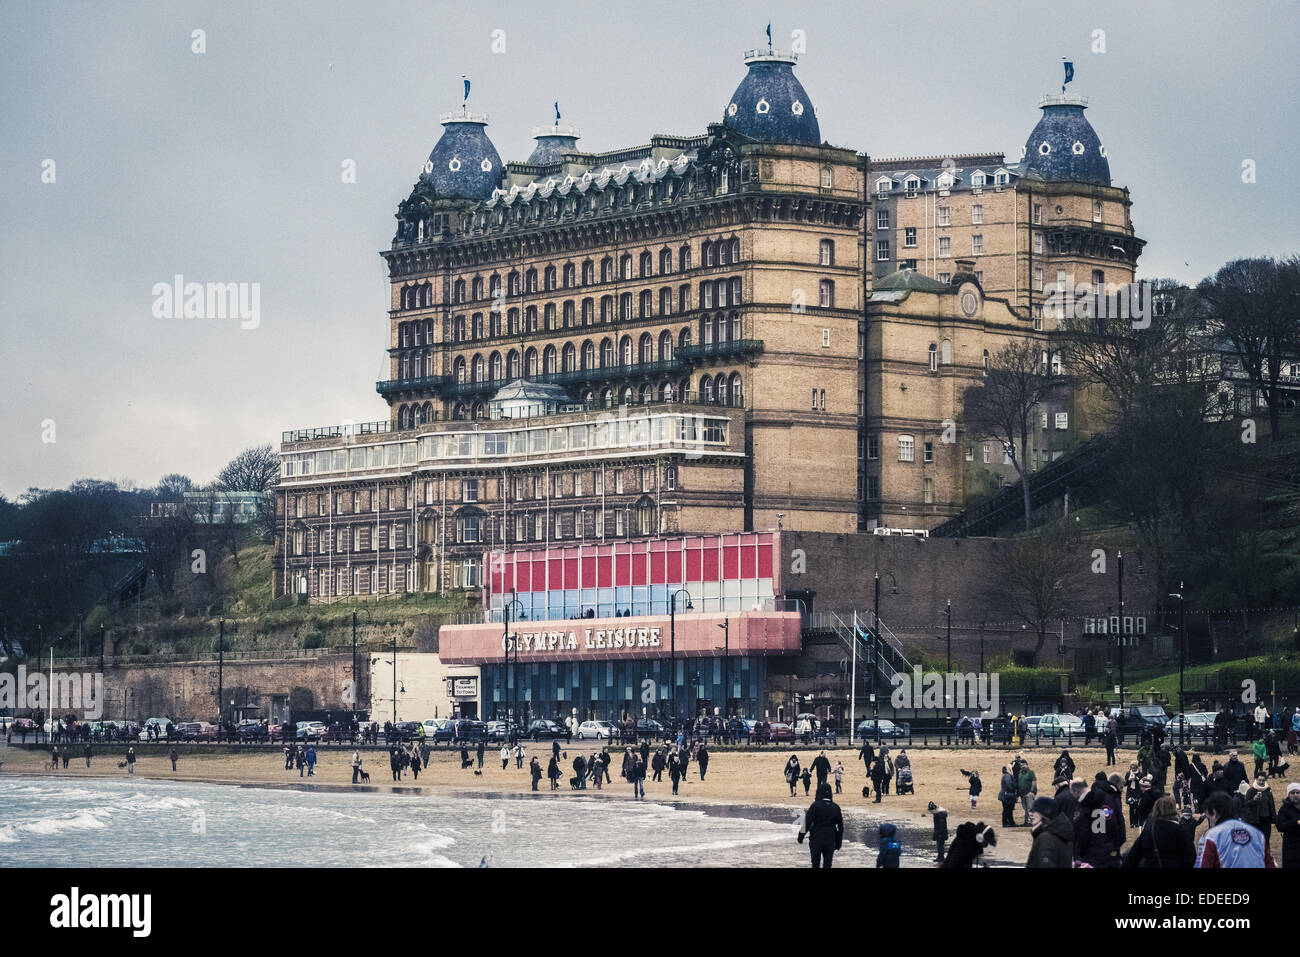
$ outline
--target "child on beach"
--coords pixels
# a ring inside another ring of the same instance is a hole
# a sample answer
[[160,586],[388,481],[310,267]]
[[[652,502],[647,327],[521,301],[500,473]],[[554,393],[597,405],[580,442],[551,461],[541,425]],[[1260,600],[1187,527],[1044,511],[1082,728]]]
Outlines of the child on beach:
[[842,780],[844,772],[844,768],[841,760],[837,760],[836,764],[832,771],[835,781],[835,793],[838,794],[842,793]]
[[896,827],[892,823],[884,822],[879,825],[878,851],[876,863],[876,868],[900,868],[901,845],[896,835]]
[[811,767],[804,767],[800,775],[806,795],[810,794],[811,775]]
[[977,770],[966,771],[964,769],[960,772],[969,779],[969,793],[972,809],[976,809],[978,797],[982,790],[982,783]]

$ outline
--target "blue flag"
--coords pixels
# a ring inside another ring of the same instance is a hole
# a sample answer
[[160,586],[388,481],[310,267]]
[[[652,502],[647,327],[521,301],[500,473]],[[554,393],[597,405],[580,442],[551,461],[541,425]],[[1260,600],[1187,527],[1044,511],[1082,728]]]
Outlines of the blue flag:
[[555,109],[555,125],[558,126],[561,118],[560,110],[558,104],[557,100],[554,105]]
[[1065,89],[1065,85],[1072,81],[1074,77],[1074,66],[1072,61],[1064,60],[1063,57],[1064,73],[1064,81],[1062,87],[1062,92],[1064,95]]
[[470,92],[470,81],[466,75],[462,75],[464,83],[464,95],[463,104],[466,103]]
[[769,21],[766,29],[766,33],[768,41],[769,47],[770,52],[772,48],[772,37],[771,22]]

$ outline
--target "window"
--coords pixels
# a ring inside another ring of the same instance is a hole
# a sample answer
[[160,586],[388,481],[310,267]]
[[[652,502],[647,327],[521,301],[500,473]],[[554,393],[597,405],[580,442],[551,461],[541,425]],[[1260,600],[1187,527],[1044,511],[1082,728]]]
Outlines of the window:
[[823,328],[822,333],[822,347],[826,348],[830,346],[830,328]]
[[1101,223],[1103,220],[1103,209],[1101,200],[1094,200],[1093,205],[1093,223]]
[[1100,294],[1104,292],[1105,280],[1103,270],[1093,270],[1091,276],[1093,291]]
[[899,435],[898,440],[898,459],[902,462],[914,462],[914,438],[910,435]]
[[927,476],[923,483],[923,500],[925,504],[932,504],[934,500],[933,485],[933,480]]
[[940,257],[947,258],[951,256],[951,238],[946,236],[939,238],[938,249],[939,250],[938,254]]
[[951,207],[945,205],[936,207],[937,225],[942,226],[947,226],[951,225]]
[[821,266],[834,266],[834,241],[827,239],[822,239],[819,245],[819,261]]
[[1032,220],[1034,224],[1042,224],[1042,205],[1039,203],[1034,203],[1033,205]]
[[834,308],[835,304],[834,297],[834,281],[822,279],[819,284],[819,305],[823,308]]
[[1068,429],[1068,412],[1056,412],[1054,418],[1054,422],[1056,430],[1064,430]]
[[907,227],[905,230],[904,245],[909,248],[917,246],[917,229],[914,227]]
[[876,228],[882,230],[886,230],[890,228],[890,212],[886,209],[877,210],[876,219]]
[[674,491],[677,487],[677,467],[674,465],[669,465],[665,467],[664,480],[664,489],[667,491]]
[[947,272],[937,273],[937,280],[941,283],[947,284],[951,282],[951,273]]
[[936,344],[931,343],[928,348],[928,364],[930,373],[936,372],[938,368],[938,354]]
[[876,433],[868,433],[867,438],[867,458],[870,460],[875,460],[879,458],[879,435]]
[[933,442],[928,441],[923,444],[923,461],[927,463],[932,463],[934,460],[934,449]]
[[1033,252],[1036,254],[1043,254],[1044,250],[1044,241],[1042,233],[1035,233],[1033,237]]
[[973,204],[971,210],[971,221],[973,225],[978,225],[983,223],[983,208],[982,204]]
[[478,480],[475,478],[465,478],[462,484],[462,502],[478,502]]
[[886,239],[876,241],[876,257],[877,261],[888,261],[890,258],[890,241]]
[[950,340],[946,339],[942,341],[940,351],[940,360],[943,365],[951,364],[952,360],[952,349]]
[[1044,270],[1040,267],[1035,267],[1034,272],[1033,285],[1041,292],[1044,288]]
[[983,255],[983,238],[982,234],[972,234],[972,255]]
[[987,176],[983,171],[977,170],[971,176],[970,185],[971,183],[972,188],[978,189],[984,187],[986,184]]

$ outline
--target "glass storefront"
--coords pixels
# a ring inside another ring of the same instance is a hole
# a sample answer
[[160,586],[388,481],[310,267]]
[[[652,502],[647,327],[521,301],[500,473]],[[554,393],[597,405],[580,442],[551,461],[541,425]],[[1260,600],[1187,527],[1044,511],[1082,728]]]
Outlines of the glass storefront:
[[617,722],[628,716],[662,718],[677,714],[684,718],[717,713],[748,718],[760,713],[758,704],[765,690],[767,665],[763,657],[738,655],[727,658],[678,658],[675,662],[676,677],[670,684],[670,659],[523,662],[507,667],[503,661],[481,664],[485,718],[502,720],[511,711],[511,699],[517,700],[523,722],[543,718],[563,720],[577,710],[578,720],[605,720]]

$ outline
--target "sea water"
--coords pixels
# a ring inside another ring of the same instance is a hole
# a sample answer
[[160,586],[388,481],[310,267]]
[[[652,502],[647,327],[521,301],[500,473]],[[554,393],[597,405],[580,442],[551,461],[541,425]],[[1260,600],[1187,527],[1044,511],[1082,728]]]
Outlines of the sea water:
[[[645,867],[736,866],[808,867],[809,852],[793,838],[791,811],[777,807],[678,805],[601,796],[533,794],[511,796],[318,791],[140,779],[69,779],[0,775],[0,866],[201,866],[224,867],[330,866],[434,867],[635,866]],[[836,866],[874,866],[876,827],[867,819],[850,813],[844,846],[835,858]],[[927,834],[900,828],[904,846],[903,866],[929,866],[933,849]]]

